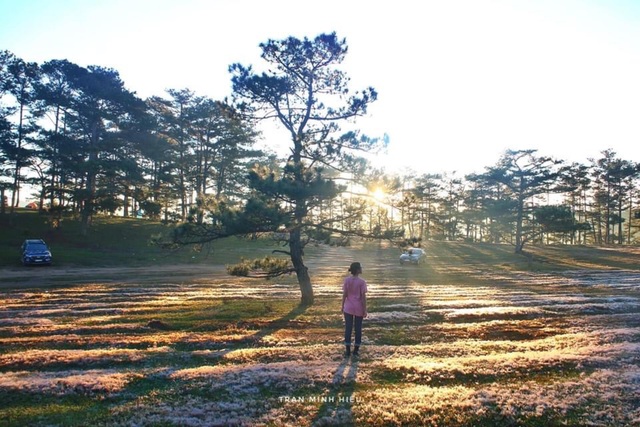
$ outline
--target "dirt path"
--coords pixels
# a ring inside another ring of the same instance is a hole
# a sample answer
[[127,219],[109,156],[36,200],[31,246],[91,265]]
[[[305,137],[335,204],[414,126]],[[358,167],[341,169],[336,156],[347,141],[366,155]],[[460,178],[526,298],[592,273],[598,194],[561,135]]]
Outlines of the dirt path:
[[0,269],[0,289],[7,288],[49,287],[63,284],[67,285],[71,284],[86,283],[91,281],[131,283],[145,283],[161,281],[198,281],[206,278],[221,277],[227,275],[225,265],[183,264],[136,267],[40,267],[10,268]]

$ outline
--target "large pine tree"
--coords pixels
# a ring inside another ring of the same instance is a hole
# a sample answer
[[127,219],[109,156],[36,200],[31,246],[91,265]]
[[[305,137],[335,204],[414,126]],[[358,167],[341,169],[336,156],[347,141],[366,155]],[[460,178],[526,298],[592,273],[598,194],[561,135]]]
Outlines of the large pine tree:
[[377,92],[372,88],[350,94],[347,75],[338,68],[347,53],[346,41],[333,34],[320,34],[312,40],[290,37],[283,40],[270,40],[260,45],[263,59],[268,63],[267,71],[257,74],[251,66],[236,64],[230,66],[233,88],[233,102],[238,111],[256,120],[275,120],[287,131],[289,153],[282,166],[277,170],[267,168],[255,169],[250,175],[251,196],[241,210],[234,211],[220,204],[211,216],[212,221],[204,227],[194,223],[182,228],[175,236],[181,242],[213,240],[220,237],[258,232],[275,232],[286,237],[287,253],[291,261],[291,269],[297,276],[301,292],[301,305],[311,305],[315,299],[308,269],[304,263],[304,246],[315,233],[335,233],[354,232],[339,227],[345,220],[345,215],[356,216],[364,212],[352,211],[320,220],[313,215],[330,201],[338,197],[344,189],[337,181],[341,172],[353,172],[358,166],[358,151],[370,151],[377,141],[361,136],[354,130],[343,131],[341,125],[365,114],[370,103],[376,100]]

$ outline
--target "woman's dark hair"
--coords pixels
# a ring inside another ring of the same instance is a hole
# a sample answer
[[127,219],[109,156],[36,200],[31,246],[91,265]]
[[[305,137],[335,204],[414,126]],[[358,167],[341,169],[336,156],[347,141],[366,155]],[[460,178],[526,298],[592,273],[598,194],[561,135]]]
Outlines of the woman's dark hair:
[[356,274],[362,272],[362,268],[360,263],[358,262],[353,262],[350,266],[349,270],[348,271],[352,274]]

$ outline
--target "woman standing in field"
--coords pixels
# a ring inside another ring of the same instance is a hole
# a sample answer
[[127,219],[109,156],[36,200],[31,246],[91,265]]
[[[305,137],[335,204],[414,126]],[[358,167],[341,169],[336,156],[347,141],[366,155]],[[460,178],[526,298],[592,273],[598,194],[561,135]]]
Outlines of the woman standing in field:
[[352,275],[344,279],[343,290],[342,310],[345,320],[345,347],[346,345],[345,357],[351,356],[351,338],[352,332],[355,326],[355,338],[353,355],[358,357],[361,343],[363,318],[367,317],[367,307],[366,300],[367,284],[365,280],[359,277],[362,272],[362,268],[360,262],[353,262],[348,270]]

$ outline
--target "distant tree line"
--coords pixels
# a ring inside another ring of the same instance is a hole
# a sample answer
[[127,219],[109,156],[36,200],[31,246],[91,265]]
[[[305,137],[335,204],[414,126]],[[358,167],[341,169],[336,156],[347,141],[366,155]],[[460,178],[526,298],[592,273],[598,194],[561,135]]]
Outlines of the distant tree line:
[[[619,157],[610,148],[588,164],[571,164],[538,154],[536,150],[510,150],[485,171],[464,176],[425,174],[394,175],[372,169],[366,162],[330,147],[322,137],[331,128],[313,128],[313,141],[295,133],[298,118],[292,121],[293,157],[281,159],[276,154],[257,149],[256,114],[249,116],[227,102],[199,96],[187,89],[170,89],[163,95],[142,100],[126,88],[117,71],[99,66],[82,67],[65,60],[52,60],[42,64],[28,63],[7,51],[0,51],[0,188],[2,213],[11,214],[20,199],[20,192],[26,183],[37,190],[38,208],[50,215],[52,226],[57,226],[64,213],[73,213],[87,229],[94,214],[105,213],[201,224],[212,220],[207,213],[241,205],[254,196],[259,182],[263,198],[255,213],[269,215],[274,203],[291,205],[296,223],[332,224],[316,228],[314,239],[332,242],[343,232],[381,238],[395,236],[400,228],[407,244],[436,239],[512,243],[519,253],[527,243],[598,244],[637,244],[640,221],[639,164]],[[269,99],[268,93],[250,92],[260,85],[277,87],[278,81],[263,81],[237,64],[233,69],[235,90],[246,99],[271,105],[269,113],[277,117],[280,98]],[[302,169],[304,160],[329,170],[340,161],[351,174],[345,186],[332,186],[314,176],[316,169]],[[288,198],[266,201],[263,196],[285,190],[270,188],[278,177],[288,180]],[[312,196],[296,190],[296,180],[315,185],[319,194]],[[265,53],[280,54],[281,45],[265,45]],[[386,195],[382,200],[372,197],[374,188],[383,188]],[[341,190],[343,197],[319,197],[320,189],[328,194]],[[350,136],[352,148],[369,146]],[[331,147],[347,146],[347,140],[337,139]],[[354,102],[347,113],[360,114]],[[376,99],[373,92],[364,102]]]
[[514,244],[516,252],[521,252],[526,243],[547,244],[637,244],[640,225],[640,191],[638,187],[640,164],[619,158],[612,149],[601,151],[602,158],[594,159],[587,165],[577,163],[567,164],[563,161],[538,155],[536,150],[507,150],[495,165],[485,168],[485,172],[470,174],[462,178],[453,176],[425,174],[397,181],[389,188],[397,195],[389,199],[389,209],[397,210],[404,228],[413,240],[428,239],[460,240]]

